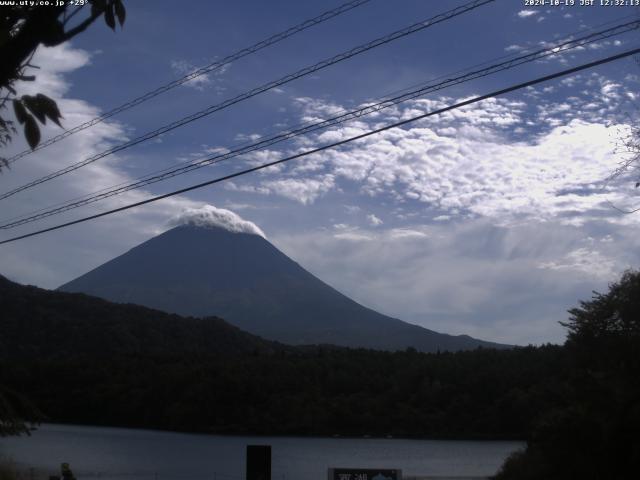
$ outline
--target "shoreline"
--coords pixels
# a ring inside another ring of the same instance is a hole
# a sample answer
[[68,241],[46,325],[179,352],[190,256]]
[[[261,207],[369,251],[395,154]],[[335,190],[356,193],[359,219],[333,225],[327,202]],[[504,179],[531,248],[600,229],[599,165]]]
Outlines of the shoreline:
[[[338,440],[342,439],[355,440],[404,440],[450,442],[517,442],[526,443],[526,438],[495,436],[471,436],[461,437],[457,436],[431,437],[392,435],[375,435],[363,434],[359,435],[339,434],[328,435],[291,433],[264,433],[242,432],[215,432],[184,430],[169,430],[158,428],[140,426],[85,423],[63,422],[55,422],[44,422],[38,425],[45,426],[76,427],[135,430],[143,432],[184,435],[227,437],[288,438],[300,438],[319,439]],[[36,427],[31,432],[36,432],[40,428]]]

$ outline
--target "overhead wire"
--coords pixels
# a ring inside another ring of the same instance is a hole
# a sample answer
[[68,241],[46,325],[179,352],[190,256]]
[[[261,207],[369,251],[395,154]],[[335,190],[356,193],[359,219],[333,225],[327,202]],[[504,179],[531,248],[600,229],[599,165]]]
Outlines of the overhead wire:
[[213,105],[162,127],[100,153],[4,193],[0,195],[1,200],[76,170],[107,156],[159,136],[168,132],[267,91],[318,71],[383,45],[415,33],[473,10],[497,0],[472,0],[472,1],[437,15],[361,45],[285,76],[281,78],[258,87],[218,104]]
[[[9,222],[42,212],[44,212],[50,209],[88,198],[131,183],[129,181],[103,188],[97,191],[77,197],[29,212],[11,217],[1,221],[0,222]],[[597,30],[603,27],[633,18],[639,17],[635,14],[621,16],[611,20],[592,26],[584,28],[566,35],[560,42],[568,42],[576,37],[573,36]],[[513,58],[517,56],[516,54],[506,54],[486,60],[482,62],[460,70],[446,74],[430,78],[427,82],[432,82],[466,72],[492,63],[501,60]],[[425,80],[388,93],[379,98],[387,99],[425,85]],[[175,167],[171,166],[148,173],[135,181],[144,179],[170,170]],[[522,47],[519,53],[524,54],[530,53],[534,50],[530,47]],[[299,128],[310,124],[314,122],[307,122],[295,125],[293,128]],[[237,145],[237,147],[252,145],[248,141]],[[341,108],[338,112],[345,113],[349,110]],[[279,134],[284,132],[278,131]]]
[[[509,53],[492,58],[457,71],[432,78],[428,81],[434,81],[462,73],[503,60],[510,59],[520,55],[524,55],[536,51],[537,47],[550,48],[551,43],[547,41],[540,41],[536,43],[536,48],[532,47],[519,46],[518,50],[514,53]],[[589,32],[600,31],[606,27],[616,24],[619,26],[624,25],[640,18],[638,14],[628,14],[591,26],[583,28],[565,35],[561,38],[557,39],[555,45],[575,40],[577,35],[584,35]],[[385,97],[389,97],[417,88],[426,82],[419,82],[385,94]]]
[[246,56],[257,52],[269,46],[273,45],[309,28],[322,23],[367,3],[372,0],[351,0],[323,13],[248,47],[242,49],[219,60],[197,69],[183,76],[135,98],[96,117],[72,128],[41,143],[34,149],[27,149],[14,155],[5,161],[10,164],[30,154],[43,149],[72,135],[102,122],[107,119],[147,101],[168,91],[204,75],[220,69]]
[[278,134],[268,138],[178,167],[170,167],[154,174],[149,174],[132,182],[119,184],[109,189],[104,189],[98,192],[7,220],[0,224],[0,229],[10,229],[55,215],[117,195],[180,175],[242,155],[253,152],[304,134],[310,133],[378,112],[399,104],[446,88],[493,74],[527,63],[555,55],[640,28],[640,20],[635,20],[578,38],[553,45],[496,64],[436,83],[426,84],[417,89],[350,111],[338,115],[323,121],[306,124],[299,128]]
[[50,227],[0,241],[0,245],[6,244],[106,216],[201,188],[226,181],[287,162],[344,145],[395,128],[466,106],[555,79],[559,77],[570,75],[578,72],[640,53],[640,47],[627,51],[531,80],[520,83],[438,109],[406,119],[354,136],[280,159],[190,186],[124,206]]

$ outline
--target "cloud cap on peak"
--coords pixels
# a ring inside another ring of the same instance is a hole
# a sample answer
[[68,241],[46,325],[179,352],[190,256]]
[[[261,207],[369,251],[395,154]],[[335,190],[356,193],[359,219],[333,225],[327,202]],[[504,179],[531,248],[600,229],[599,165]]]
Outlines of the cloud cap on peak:
[[257,235],[266,239],[266,235],[257,225],[252,222],[245,220],[235,213],[229,210],[215,207],[211,205],[206,205],[200,208],[189,208],[184,210],[169,221],[169,225],[173,227],[187,225],[202,227],[218,227],[234,233],[244,233]]

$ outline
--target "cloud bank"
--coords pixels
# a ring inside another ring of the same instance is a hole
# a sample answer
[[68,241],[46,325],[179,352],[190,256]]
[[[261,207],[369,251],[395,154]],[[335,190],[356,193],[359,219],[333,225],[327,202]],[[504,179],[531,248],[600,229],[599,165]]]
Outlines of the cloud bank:
[[266,239],[266,235],[257,225],[252,222],[245,220],[235,213],[226,209],[217,208],[211,205],[206,205],[200,208],[190,208],[185,210],[171,219],[170,224],[172,226],[189,225],[201,227],[218,227],[234,233],[242,233],[258,235]]
[[[397,205],[416,202],[452,217],[464,218],[468,216],[490,218],[501,224],[557,220],[566,223],[583,222],[591,216],[608,218],[612,222],[630,222],[609,204],[624,205],[624,200],[635,196],[617,182],[605,181],[624,157],[616,149],[616,144],[630,128],[612,116],[616,109],[610,99],[620,94],[618,85],[593,75],[580,80],[591,89],[560,103],[540,99],[535,89],[526,92],[524,98],[533,98],[535,102],[497,98],[421,121],[407,127],[390,130],[282,167],[276,174],[225,186],[228,190],[279,196],[308,205],[339,191],[356,189],[362,196],[388,200]],[[443,98],[436,100],[420,99],[303,139],[297,139],[290,151],[270,152],[277,158],[359,134],[392,122],[433,110],[461,99]],[[339,106],[310,99],[297,99],[304,121],[326,117]],[[563,93],[572,92],[567,85],[562,85]],[[593,91],[604,92],[594,97]]]

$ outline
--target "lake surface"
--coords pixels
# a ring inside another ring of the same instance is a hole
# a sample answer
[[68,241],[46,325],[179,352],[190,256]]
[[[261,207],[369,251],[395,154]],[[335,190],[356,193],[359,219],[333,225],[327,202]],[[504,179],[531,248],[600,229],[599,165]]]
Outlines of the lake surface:
[[223,480],[244,478],[246,444],[267,444],[272,446],[272,480],[307,479],[326,479],[328,467],[401,468],[404,476],[441,476],[445,477],[486,476],[494,474],[508,455],[523,446],[522,442],[500,441],[455,441],[380,439],[270,437],[223,436],[173,433],[157,431],[45,424],[29,437],[0,438],[0,456],[9,457],[22,466],[32,467],[47,474],[58,474],[60,462],[69,462],[78,480]]

